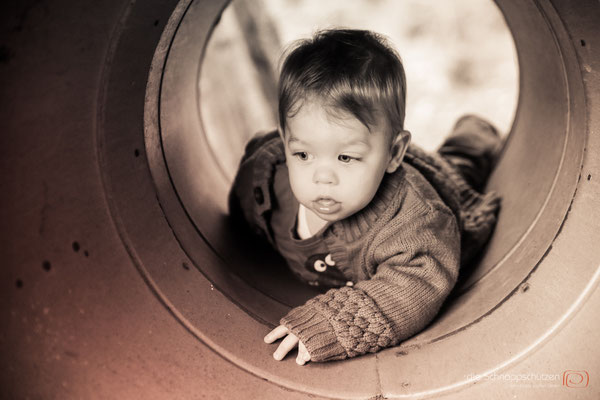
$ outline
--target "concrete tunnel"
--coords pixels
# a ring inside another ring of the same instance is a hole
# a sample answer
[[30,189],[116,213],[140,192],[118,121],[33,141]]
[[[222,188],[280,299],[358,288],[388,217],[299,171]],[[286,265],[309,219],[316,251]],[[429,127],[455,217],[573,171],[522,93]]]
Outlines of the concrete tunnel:
[[[315,294],[275,267],[281,260],[258,252],[229,229],[224,202],[230,183],[219,168],[198,113],[197,80],[207,42],[227,0],[65,2],[3,5],[1,66],[2,238],[2,387],[5,398],[244,398],[277,399],[334,398],[551,398],[596,398],[600,395],[599,318],[600,211],[597,206],[600,186],[600,2],[589,0],[496,0],[513,35],[518,55],[520,79],[518,107],[508,141],[487,188],[501,193],[504,201],[497,228],[482,259],[429,328],[393,349],[345,361],[298,367],[290,357],[280,364],[271,359],[273,348],[262,344],[262,338],[288,309]],[[534,374],[556,375],[552,383],[513,385],[489,376]],[[203,174],[189,174],[191,167]]]

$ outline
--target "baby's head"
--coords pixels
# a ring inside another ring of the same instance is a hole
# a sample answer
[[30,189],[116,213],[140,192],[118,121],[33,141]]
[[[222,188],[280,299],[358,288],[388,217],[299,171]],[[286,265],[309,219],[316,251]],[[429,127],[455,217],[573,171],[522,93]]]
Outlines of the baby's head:
[[312,39],[301,41],[288,53],[283,63],[279,83],[279,112],[280,130],[285,147],[291,187],[298,201],[324,221],[337,221],[347,217],[362,209],[373,199],[385,173],[393,173],[400,165],[411,136],[404,128],[406,84],[404,70],[399,56],[386,42],[384,38],[372,32],[359,30],[329,30],[317,33]]

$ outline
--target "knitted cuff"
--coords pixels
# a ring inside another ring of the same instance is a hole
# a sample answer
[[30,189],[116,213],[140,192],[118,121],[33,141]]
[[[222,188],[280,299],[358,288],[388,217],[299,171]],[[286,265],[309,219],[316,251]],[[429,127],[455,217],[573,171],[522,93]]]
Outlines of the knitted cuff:
[[347,354],[345,350],[338,341],[331,325],[324,316],[311,307],[310,302],[302,306],[293,309],[284,317],[280,320],[280,324],[285,326],[300,339],[307,349],[310,355],[312,361],[316,362],[342,359],[347,358]]

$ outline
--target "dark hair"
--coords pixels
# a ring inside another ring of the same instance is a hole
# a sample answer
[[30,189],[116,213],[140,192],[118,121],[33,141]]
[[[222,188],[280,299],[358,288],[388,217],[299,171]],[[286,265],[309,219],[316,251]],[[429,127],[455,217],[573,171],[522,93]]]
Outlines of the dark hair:
[[371,31],[346,29],[332,29],[317,32],[312,38],[298,41],[288,49],[281,70],[279,84],[279,127],[285,132],[288,118],[294,116],[306,100],[313,97],[336,110],[345,111],[354,116],[370,129],[376,123],[378,113],[382,113],[387,118],[394,134],[404,129],[406,82],[404,69],[400,57],[384,37]]

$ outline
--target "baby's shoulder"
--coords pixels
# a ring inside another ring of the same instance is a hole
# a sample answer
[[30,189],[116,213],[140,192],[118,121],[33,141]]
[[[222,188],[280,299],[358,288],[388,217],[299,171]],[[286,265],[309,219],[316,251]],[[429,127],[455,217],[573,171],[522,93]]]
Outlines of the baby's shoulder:
[[244,154],[242,158],[242,163],[247,160],[266,157],[274,159],[278,159],[284,156],[284,149],[283,144],[277,130],[272,130],[270,131],[261,131],[254,135],[246,144]]
[[458,231],[456,217],[450,208],[446,205],[430,182],[416,169],[407,163],[403,163],[401,170],[396,172],[392,178],[399,184],[395,199],[389,204],[385,213],[387,217],[378,222],[372,245],[374,249],[392,249],[408,240],[415,243],[421,241],[416,239],[422,237],[422,233],[426,231],[437,232],[448,232],[453,240]]
[[402,206],[398,213],[408,213],[423,214],[440,213],[446,215],[453,215],[451,209],[442,199],[436,189],[426,177],[421,172],[411,165],[407,163],[402,163],[403,172],[404,188]]
[[458,249],[460,245],[460,236],[457,218],[450,208],[443,201],[433,186],[420,172],[410,165],[403,164],[402,188],[398,193],[399,197],[392,218],[381,225],[379,230],[374,237],[371,246],[375,260],[383,260],[399,251],[404,251],[409,248],[416,252],[421,251],[429,254],[432,248],[438,248],[442,242],[449,248]]

